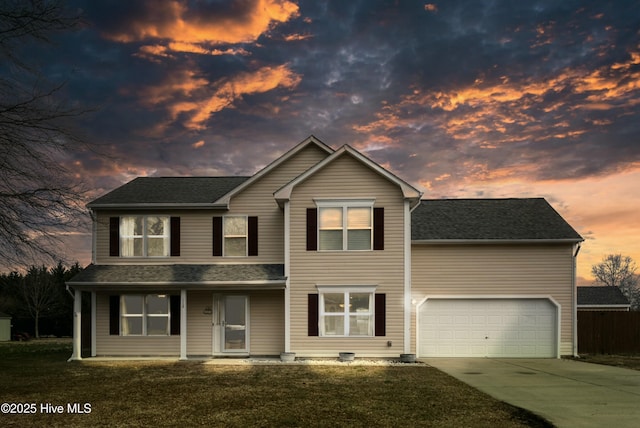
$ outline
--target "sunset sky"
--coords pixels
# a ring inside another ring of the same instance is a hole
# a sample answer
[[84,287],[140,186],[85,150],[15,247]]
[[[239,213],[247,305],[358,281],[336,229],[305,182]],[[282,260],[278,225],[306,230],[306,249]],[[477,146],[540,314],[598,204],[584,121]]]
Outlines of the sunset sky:
[[[33,54],[51,80],[67,82],[62,92],[73,105],[96,110],[81,117],[77,132],[111,156],[78,153],[72,164],[94,198],[138,176],[250,175],[311,134],[335,148],[347,143],[425,192],[424,198],[545,197],[585,239],[578,260],[579,283],[591,282],[590,267],[608,253],[623,253],[640,262],[640,4],[636,1],[400,1],[274,1],[114,1],[72,0],[71,10],[81,10],[87,22],[84,29],[55,38],[57,43]],[[90,230],[69,236],[63,254],[84,264],[90,260]]]

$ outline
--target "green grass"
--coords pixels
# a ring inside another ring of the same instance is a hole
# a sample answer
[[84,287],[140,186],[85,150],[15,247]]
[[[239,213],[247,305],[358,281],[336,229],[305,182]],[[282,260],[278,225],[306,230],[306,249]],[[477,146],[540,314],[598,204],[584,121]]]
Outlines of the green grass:
[[[299,365],[253,366],[212,365],[199,362],[126,361],[106,362],[88,361],[66,363],[71,351],[69,343],[32,342],[0,344],[0,403],[36,403],[39,413],[15,415],[0,414],[0,426],[132,426],[317,427],[438,426],[500,427],[551,426],[543,420],[527,412],[491,398],[427,365],[385,366],[339,366]],[[42,414],[39,407],[44,402],[67,407],[67,403],[91,403],[91,414]]]

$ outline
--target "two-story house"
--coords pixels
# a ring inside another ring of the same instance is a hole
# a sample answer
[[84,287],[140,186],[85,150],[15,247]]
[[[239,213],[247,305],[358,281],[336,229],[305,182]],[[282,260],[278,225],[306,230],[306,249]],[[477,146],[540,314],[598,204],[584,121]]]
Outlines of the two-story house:
[[259,356],[293,352],[300,357],[337,357],[339,352],[353,352],[360,357],[434,356],[556,357],[576,353],[576,318],[575,256],[582,237],[543,199],[422,200],[420,191],[347,145],[335,150],[311,136],[251,177],[177,177],[137,178],[88,204],[94,216],[92,264],[67,283],[76,293],[73,360],[81,357],[81,305],[82,292],[90,297],[90,356],[174,356],[178,357]]

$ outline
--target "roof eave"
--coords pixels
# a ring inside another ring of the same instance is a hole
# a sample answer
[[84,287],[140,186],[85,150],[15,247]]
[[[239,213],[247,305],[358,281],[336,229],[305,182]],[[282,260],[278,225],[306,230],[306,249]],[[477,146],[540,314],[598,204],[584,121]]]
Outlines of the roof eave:
[[629,309],[631,305],[629,304],[608,304],[605,303],[601,304],[577,304],[577,308],[582,308],[584,309],[589,308],[593,308],[600,309],[604,307],[611,308]]
[[279,279],[277,280],[260,280],[238,281],[166,281],[144,282],[107,282],[87,281],[77,282],[69,281],[65,283],[70,287],[81,289],[94,289],[107,290],[125,287],[129,290],[138,289],[155,289],[165,287],[173,288],[204,289],[213,288],[218,289],[226,287],[234,289],[255,289],[256,287],[260,289],[283,289],[286,285],[286,279]]
[[137,203],[123,204],[119,203],[109,204],[87,204],[87,208],[94,210],[103,210],[110,209],[129,210],[152,209],[156,210],[159,209],[228,209],[228,205],[215,203]]
[[412,240],[411,243],[418,245],[440,245],[457,244],[461,245],[480,244],[484,245],[491,244],[572,244],[578,243],[583,241],[583,239],[571,238],[563,238],[559,239],[432,239]]

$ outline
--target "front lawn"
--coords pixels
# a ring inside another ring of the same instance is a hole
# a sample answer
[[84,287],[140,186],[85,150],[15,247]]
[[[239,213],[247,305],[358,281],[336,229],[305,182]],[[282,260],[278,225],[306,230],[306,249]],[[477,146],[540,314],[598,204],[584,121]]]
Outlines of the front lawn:
[[[496,400],[428,366],[420,364],[399,366],[362,366],[280,365],[276,366],[214,365],[197,362],[124,361],[112,362],[85,361],[66,363],[71,351],[69,343],[33,342],[26,343],[0,343],[0,403],[14,403],[13,410],[36,409],[35,414],[0,414],[0,426],[40,427],[46,426],[201,426],[247,427],[342,426],[366,427],[381,426],[411,426],[536,427],[551,426],[543,420],[525,411]],[[63,413],[44,413],[47,409]],[[83,414],[70,414],[81,409]]]

